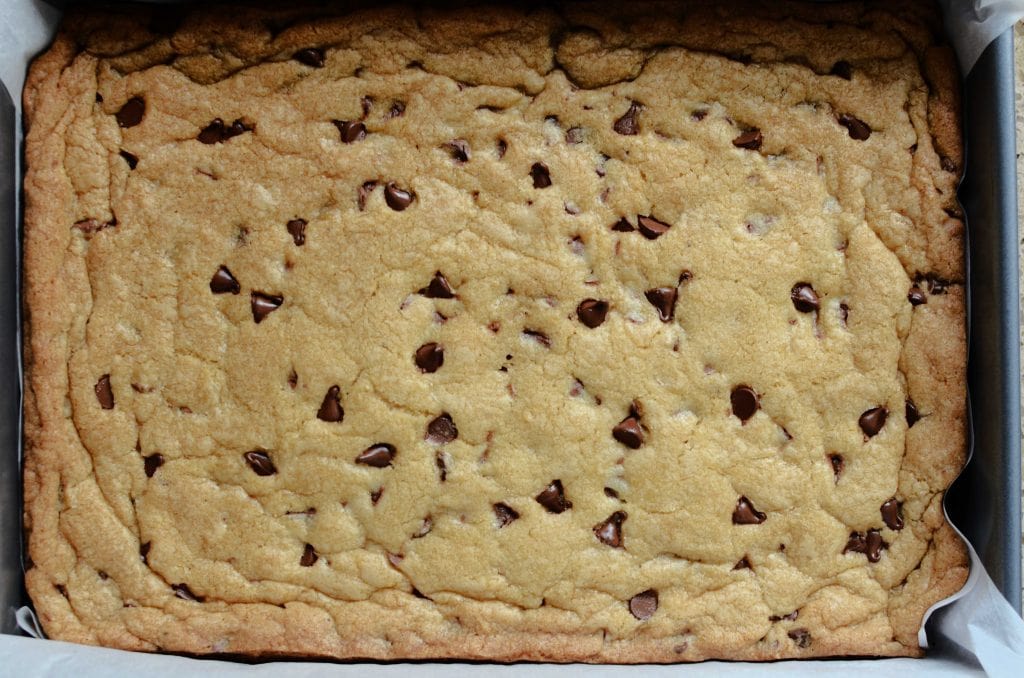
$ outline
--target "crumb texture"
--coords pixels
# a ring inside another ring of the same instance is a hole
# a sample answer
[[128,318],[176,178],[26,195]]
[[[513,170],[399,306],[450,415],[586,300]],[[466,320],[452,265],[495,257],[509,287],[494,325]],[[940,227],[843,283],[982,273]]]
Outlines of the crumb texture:
[[28,589],[50,637],[130,649],[235,655],[639,662],[920,654],[917,635],[925,609],[959,588],[966,576],[965,550],[943,517],[941,498],[965,460],[964,224],[955,197],[961,162],[955,67],[930,4],[695,3],[560,4],[530,12],[501,8],[264,11],[232,8],[75,14],[31,71],[27,88],[25,520],[29,535]]

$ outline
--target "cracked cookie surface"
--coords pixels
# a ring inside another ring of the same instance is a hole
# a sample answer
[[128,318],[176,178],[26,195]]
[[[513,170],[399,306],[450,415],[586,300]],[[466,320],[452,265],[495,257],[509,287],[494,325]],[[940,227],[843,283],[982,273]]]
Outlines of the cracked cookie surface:
[[943,517],[941,497],[965,461],[964,227],[955,195],[961,160],[955,66],[931,7],[917,3],[807,5],[782,3],[632,4],[562,4],[526,13],[507,8],[260,11],[217,8],[182,15],[87,13],[70,18],[51,49],[34,63],[26,89],[26,394],[25,522],[29,533],[27,586],[45,629],[52,638],[141,650],[295,656],[647,662],[855,655],[916,655],[923,611],[959,588],[967,575],[964,548]]

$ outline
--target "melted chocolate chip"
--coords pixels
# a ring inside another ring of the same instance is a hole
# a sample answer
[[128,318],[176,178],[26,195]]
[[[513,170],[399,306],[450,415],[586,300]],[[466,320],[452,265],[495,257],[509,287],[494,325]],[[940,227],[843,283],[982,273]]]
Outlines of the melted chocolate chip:
[[164,457],[159,452],[151,455],[144,457],[144,469],[146,477],[152,477],[156,472],[164,463]]
[[625,217],[622,217],[611,226],[611,230],[619,232],[631,232],[635,230],[633,226]]
[[144,116],[146,107],[144,99],[138,97],[134,97],[126,102],[115,115],[119,127],[124,128],[130,128],[140,124]]
[[631,414],[618,423],[612,430],[612,435],[614,439],[631,449],[638,449],[645,443],[645,436],[640,423],[640,416],[636,413],[631,411]]
[[743,148],[749,150],[757,150],[761,148],[763,140],[763,135],[759,129],[755,128],[744,132],[732,140],[733,145],[739,148]]
[[738,500],[732,516],[732,523],[739,525],[745,525],[760,524],[766,521],[766,514],[757,510],[750,501],[745,496],[741,496]]
[[957,164],[950,158],[946,156],[942,156],[940,160],[940,164],[943,170],[952,173],[956,173],[958,170]]
[[568,144],[575,145],[582,143],[584,139],[584,132],[582,128],[578,127],[571,127],[565,133],[565,139]]
[[867,437],[872,437],[878,434],[882,429],[887,419],[888,411],[886,408],[879,406],[866,411],[860,416],[858,424]]
[[148,554],[150,551],[152,545],[151,542],[140,543],[140,559],[143,564],[148,564]]
[[113,409],[115,403],[110,380],[110,375],[106,374],[101,376],[94,386],[94,391],[101,408],[106,410]]
[[594,526],[593,531],[598,540],[607,545],[620,549],[623,545],[622,525],[629,515],[622,511],[616,511],[609,516],[606,520]]
[[636,135],[639,131],[639,125],[638,114],[642,109],[642,105],[637,102],[631,102],[627,111],[613,123],[613,130],[620,135]]
[[239,294],[241,288],[239,283],[227,267],[221,265],[213,276],[210,282],[210,289],[215,294],[225,294],[223,293]]
[[946,293],[949,282],[941,279],[929,276],[925,279],[928,291],[930,294],[941,295]]
[[908,428],[913,427],[921,418],[920,414],[916,406],[910,399],[906,400],[905,413],[906,421]]
[[438,452],[435,456],[435,463],[438,469],[440,482],[446,482],[448,471],[446,459],[444,453]]
[[314,565],[319,558],[313,546],[307,543],[305,544],[303,553],[300,559],[300,566],[305,567],[310,567]]
[[171,587],[173,589],[175,596],[183,600],[194,602],[203,602],[204,598],[195,594],[185,583],[179,583],[177,584],[172,584]]
[[379,501],[383,493],[384,489],[383,487],[379,487],[375,490],[371,491],[370,495],[371,503],[372,505],[376,505]]
[[352,121],[334,120],[333,123],[339,131],[341,141],[345,143],[351,143],[365,139],[367,135],[367,130],[364,124],[359,121]]
[[532,165],[530,173],[533,183],[533,187],[539,189],[550,187],[552,184],[548,167],[543,163],[537,162]]
[[927,297],[924,291],[915,284],[910,290],[907,297],[909,302],[914,306],[918,306],[927,303]]
[[839,306],[839,313],[840,319],[843,325],[846,326],[848,322],[849,312],[849,306],[845,303],[841,303]]
[[744,569],[753,569],[748,557],[744,556],[736,563],[733,568],[734,571]]
[[793,640],[795,644],[798,648],[805,649],[810,647],[812,641],[811,634],[805,629],[794,629],[787,633],[788,637]]
[[385,187],[384,194],[386,204],[393,210],[398,211],[402,211],[409,207],[413,201],[415,194],[409,191],[400,188],[393,182],[389,182]]
[[577,307],[577,316],[580,322],[589,328],[595,328],[603,324],[605,320],[610,307],[609,303],[603,300],[589,299],[584,299]]
[[251,308],[254,322],[258,324],[264,320],[268,315],[279,308],[283,302],[283,296],[265,294],[265,293],[254,291],[251,294]]
[[549,513],[558,514],[572,508],[572,502],[566,498],[562,484],[560,480],[556,479],[551,482],[548,486],[535,497],[535,500],[543,506]]
[[732,410],[733,414],[744,423],[752,417],[753,417],[759,408],[759,398],[757,393],[750,387],[746,385],[740,385],[733,388],[730,398]]
[[289,233],[292,237],[293,241],[296,246],[302,246],[305,242],[305,231],[307,224],[307,220],[299,218],[288,221],[286,226]]
[[629,602],[628,606],[631,614],[637,619],[641,621],[645,621],[649,619],[654,615],[658,608],[658,592],[652,589],[648,589],[632,597]]
[[298,51],[293,55],[293,59],[305,65],[316,68],[323,68],[325,61],[325,55],[323,50],[318,48],[308,48]]
[[791,291],[791,299],[793,304],[797,311],[804,313],[810,313],[818,310],[820,305],[819,299],[811,284],[802,282],[796,284]]
[[844,469],[845,463],[843,458],[841,455],[833,453],[828,456],[833,470],[835,480],[837,483]]
[[253,471],[259,476],[268,476],[276,474],[277,470],[268,453],[262,450],[255,450],[247,452],[243,455],[244,459]]
[[862,141],[869,138],[872,130],[868,124],[857,118],[851,115],[843,114],[838,117],[839,124],[846,128],[851,139]]
[[507,151],[508,146],[507,142],[503,139],[499,138],[496,143],[496,152],[499,159],[503,158]]
[[377,443],[367,448],[356,457],[355,462],[377,468],[383,468],[391,466],[393,460],[396,453],[395,447],[387,443]]
[[852,69],[850,63],[844,60],[840,60],[835,63],[831,69],[829,74],[842,78],[846,80],[851,80],[852,76]]
[[377,182],[373,181],[366,181],[357,190],[357,203],[359,211],[365,211],[366,203],[370,195],[376,187]]
[[654,240],[665,234],[671,227],[671,225],[656,219],[652,216],[639,215],[637,218],[637,228],[644,237],[650,240]]
[[406,104],[401,101],[394,101],[387,112],[384,117],[386,119],[392,119],[403,116],[406,109]]
[[867,555],[868,561],[872,563],[876,563],[880,561],[881,551],[887,546],[881,537],[880,531],[876,529],[870,529],[866,534],[858,532],[852,532],[844,549],[843,553],[853,552],[860,553]]
[[551,339],[544,333],[540,331],[531,329],[524,329],[523,332],[524,336],[533,340],[547,348],[551,348]]
[[437,342],[429,342],[419,347],[415,352],[414,357],[414,361],[417,367],[424,373],[435,373],[444,363],[444,350]]
[[493,509],[497,520],[499,529],[504,527],[517,520],[520,516],[518,512],[511,507],[504,503],[500,503],[493,504]]
[[206,127],[200,132],[197,138],[201,143],[209,145],[211,144],[222,143],[233,137],[238,136],[245,132],[252,131],[252,126],[245,123],[241,119],[237,119],[229,126],[224,123],[222,119],[216,118]]
[[645,294],[646,299],[657,309],[661,322],[668,322],[672,320],[678,293],[676,287],[660,287],[647,290]]
[[325,394],[320,407],[317,413],[317,418],[326,422],[342,422],[344,418],[344,411],[340,401],[340,387],[336,385],[332,385]]
[[883,521],[890,529],[898,531],[903,529],[904,525],[904,521],[901,514],[902,503],[893,497],[882,504],[880,510]]
[[468,142],[464,139],[454,139],[444,145],[451,155],[452,158],[458,163],[464,163],[470,161],[471,153]]
[[458,430],[451,416],[447,413],[444,413],[434,419],[428,424],[425,439],[429,442],[436,444],[446,444],[458,438]]
[[607,497],[615,499],[619,499],[619,495],[617,491],[609,487],[603,488],[604,493]]
[[419,289],[418,293],[428,298],[450,299],[456,296],[454,291],[444,275],[438,270],[434,275],[427,287]]
[[769,617],[770,622],[787,621],[794,621],[798,618],[799,614],[799,610],[795,610],[785,615],[773,615]]
[[124,150],[120,150],[119,154],[126,162],[128,165],[130,170],[134,170],[138,163],[138,157],[133,154],[128,152]]

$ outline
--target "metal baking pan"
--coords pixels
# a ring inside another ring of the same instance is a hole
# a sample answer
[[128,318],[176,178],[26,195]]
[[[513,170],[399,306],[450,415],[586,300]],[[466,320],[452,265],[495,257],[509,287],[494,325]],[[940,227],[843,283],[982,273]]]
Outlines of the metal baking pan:
[[[969,305],[970,325],[969,386],[973,420],[973,459],[948,494],[947,506],[952,520],[974,545],[996,585],[1019,613],[1021,608],[1021,465],[1018,246],[1015,155],[1014,63],[1012,30],[1005,33],[988,48],[965,80],[963,101],[966,148],[966,174],[959,194],[969,221]],[[23,583],[21,531],[20,457],[21,445],[20,244],[21,224],[17,206],[21,188],[16,167],[22,150],[15,145],[17,120],[10,94],[0,83],[0,370],[8,375],[0,395],[0,449],[7,450],[0,463],[0,538],[7,547],[0,550],[0,633],[19,634],[13,611],[28,602]]]

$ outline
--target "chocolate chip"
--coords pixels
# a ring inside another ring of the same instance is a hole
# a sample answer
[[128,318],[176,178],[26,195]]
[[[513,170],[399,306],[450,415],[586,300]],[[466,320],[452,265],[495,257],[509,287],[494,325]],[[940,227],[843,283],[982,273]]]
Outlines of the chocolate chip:
[[744,569],[753,569],[748,557],[744,556],[736,563],[733,568],[734,571]]
[[140,559],[143,564],[148,564],[148,554],[150,551],[152,545],[151,542],[140,543]]
[[437,342],[429,342],[419,347],[415,352],[414,357],[414,361],[417,367],[424,373],[434,373],[444,364],[444,350]]
[[223,293],[239,294],[241,288],[239,283],[227,267],[221,265],[213,276],[210,282],[210,289],[215,294],[225,294]]
[[645,443],[645,436],[640,421],[640,417],[635,411],[631,411],[630,415],[625,418],[614,427],[612,433],[613,438],[627,447],[631,449],[638,449]]
[[594,526],[593,531],[598,540],[607,545],[618,548],[623,546],[622,524],[627,519],[628,514],[622,511],[616,511],[609,516],[606,520]]
[[794,629],[787,633],[788,637],[793,640],[797,647],[803,649],[809,648],[812,642],[811,635],[806,629]]
[[850,138],[860,141],[867,140],[870,136],[872,131],[869,125],[854,116],[846,114],[843,114],[838,117],[839,124],[847,128]]
[[629,602],[628,606],[631,614],[638,620],[643,621],[650,619],[655,613],[658,607],[658,592],[652,589],[648,589],[632,597]]
[[943,155],[940,160],[940,164],[943,170],[952,173],[958,172],[958,168],[956,163],[950,158]]
[[759,396],[752,388],[746,385],[740,385],[733,388],[730,398],[733,414],[744,423],[752,417],[753,417],[759,408]]
[[320,407],[317,413],[317,418],[326,422],[342,422],[344,418],[344,411],[340,401],[340,388],[336,385],[332,385],[325,394]]
[[157,453],[144,457],[144,470],[147,477],[152,477],[158,469],[163,465],[164,461],[163,455],[159,453]]
[[367,130],[364,124],[359,121],[352,121],[334,120],[333,123],[337,128],[340,134],[341,141],[345,143],[351,143],[365,139],[367,135]]
[[902,530],[904,526],[904,521],[901,514],[902,505],[894,496],[882,504],[880,510],[883,521],[891,530]]
[[589,299],[585,299],[576,307],[578,320],[588,328],[595,328],[601,325],[605,320],[610,307],[609,302],[603,300]]
[[355,462],[377,468],[390,467],[396,453],[395,447],[387,443],[377,443],[367,448],[356,457]]
[[755,128],[744,132],[732,140],[733,146],[750,150],[757,150],[761,148],[763,140],[763,135],[759,129]]
[[907,297],[909,302],[914,306],[922,305],[927,303],[927,297],[923,290],[922,290],[915,284],[909,292]]
[[862,430],[868,437],[872,437],[878,434],[882,429],[887,419],[888,411],[886,408],[879,406],[866,411],[859,417],[859,425]]
[[306,48],[297,52],[293,55],[293,59],[303,64],[316,68],[323,68],[325,60],[325,55],[323,50],[318,48]]
[[502,528],[508,525],[520,517],[519,513],[511,507],[504,503],[497,503],[493,505],[493,509],[498,522],[498,529]]
[[179,583],[177,584],[172,584],[171,587],[174,591],[175,596],[183,600],[194,602],[203,602],[204,598],[195,594],[185,583]]
[[283,302],[283,296],[265,294],[265,293],[254,291],[251,294],[251,308],[254,322],[258,324],[264,320],[268,315],[279,308]]
[[305,231],[307,224],[307,220],[299,218],[288,221],[286,226],[289,233],[291,235],[296,246],[302,246],[305,241]]
[[637,227],[641,234],[646,238],[650,240],[654,240],[665,234],[671,227],[671,225],[656,219],[652,216],[647,216],[641,215],[637,217]]
[[582,128],[578,127],[571,127],[565,133],[565,139],[568,144],[573,145],[581,144],[584,139],[584,132]]
[[276,474],[277,470],[268,453],[262,450],[255,450],[247,452],[243,455],[244,459],[253,471],[259,476],[268,476]]
[[547,348],[551,348],[551,339],[544,333],[540,331],[531,329],[523,329],[523,335],[533,340]]
[[613,130],[620,135],[636,135],[639,131],[639,125],[638,114],[642,109],[642,105],[637,102],[631,102],[627,111],[613,123]]
[[101,376],[94,386],[94,391],[101,408],[106,410],[113,409],[115,403],[110,380],[110,375],[106,374]]
[[310,567],[316,563],[319,558],[313,546],[307,543],[305,545],[303,553],[300,559],[300,566],[305,567]]
[[370,96],[363,96],[361,99],[361,107],[363,114],[363,118],[366,118],[370,114],[373,104],[374,99]]
[[794,621],[798,618],[799,614],[799,610],[795,610],[790,613],[781,616],[775,615],[770,616],[769,619],[771,622],[786,621]]
[[619,495],[617,491],[609,487],[605,487],[603,490],[605,495],[610,498],[619,499]]
[[849,312],[849,306],[845,303],[841,303],[839,306],[839,313],[840,319],[843,325],[846,326],[848,322]]
[[611,230],[619,232],[631,232],[635,230],[631,223],[624,217],[622,217],[611,226]]
[[471,156],[471,152],[468,142],[464,139],[455,139],[443,145],[451,155],[452,158],[458,163],[463,163],[468,162]]
[[508,145],[504,139],[499,138],[496,143],[496,147],[497,157],[501,160],[507,152]]
[[401,117],[404,113],[406,109],[406,104],[401,101],[394,101],[384,117],[386,119],[391,119]]
[[657,309],[661,322],[669,322],[673,317],[678,293],[676,287],[660,287],[647,290],[645,294],[646,299]]
[[866,554],[869,562],[876,563],[880,560],[881,551],[886,545],[882,539],[879,530],[875,529],[870,529],[866,534],[858,532],[852,532],[844,549],[843,553],[853,552]]
[[418,291],[419,294],[428,298],[452,299],[456,296],[451,286],[443,274],[438,270],[428,285]]
[[797,311],[804,313],[810,313],[818,310],[820,306],[819,298],[813,288],[809,283],[802,282],[796,284],[791,291],[791,299],[793,304]]
[[138,97],[134,97],[126,102],[115,115],[118,125],[122,128],[130,128],[140,124],[144,116],[146,107],[144,99]]
[[842,78],[846,80],[851,80],[852,76],[852,69],[850,63],[844,60],[840,60],[835,63],[828,74]]
[[454,441],[458,436],[458,430],[451,416],[447,413],[444,413],[434,419],[428,424],[425,439],[429,442],[436,444],[444,444]]
[[439,474],[440,482],[446,482],[448,471],[445,453],[439,451],[435,456],[435,461]]
[[383,493],[384,489],[383,487],[379,487],[375,490],[371,491],[370,495],[371,503],[372,505],[376,505],[379,501]]
[[550,187],[552,184],[548,167],[543,163],[537,162],[532,165],[530,172],[532,179],[534,188],[541,189]]
[[377,182],[373,181],[366,181],[357,190],[357,203],[359,211],[365,211],[366,203],[372,191],[376,188]]
[[409,191],[400,188],[393,182],[389,182],[385,187],[384,194],[386,203],[392,210],[399,211],[405,210],[413,201],[415,194]]
[[766,521],[766,514],[757,510],[750,501],[745,496],[741,496],[738,500],[732,516],[732,523],[739,525],[745,525],[760,524]]
[[222,119],[216,118],[206,127],[200,132],[197,138],[201,143],[209,145],[223,142],[231,138],[252,130],[252,127],[237,119],[229,126],[225,125]]
[[906,400],[905,415],[908,428],[913,427],[921,418],[920,414],[916,406],[910,399]]
[[949,282],[935,277],[927,277],[926,282],[927,288],[929,293],[937,295],[941,295],[946,293]]
[[138,157],[133,154],[128,152],[124,150],[120,150],[119,154],[126,162],[128,165],[130,170],[134,170],[138,163]]
[[843,458],[841,455],[833,453],[828,456],[833,470],[835,480],[837,483],[844,469],[845,463]]
[[543,506],[549,513],[558,514],[572,508],[572,502],[565,497],[563,486],[560,480],[558,479],[552,481],[546,488],[535,497],[535,500]]

